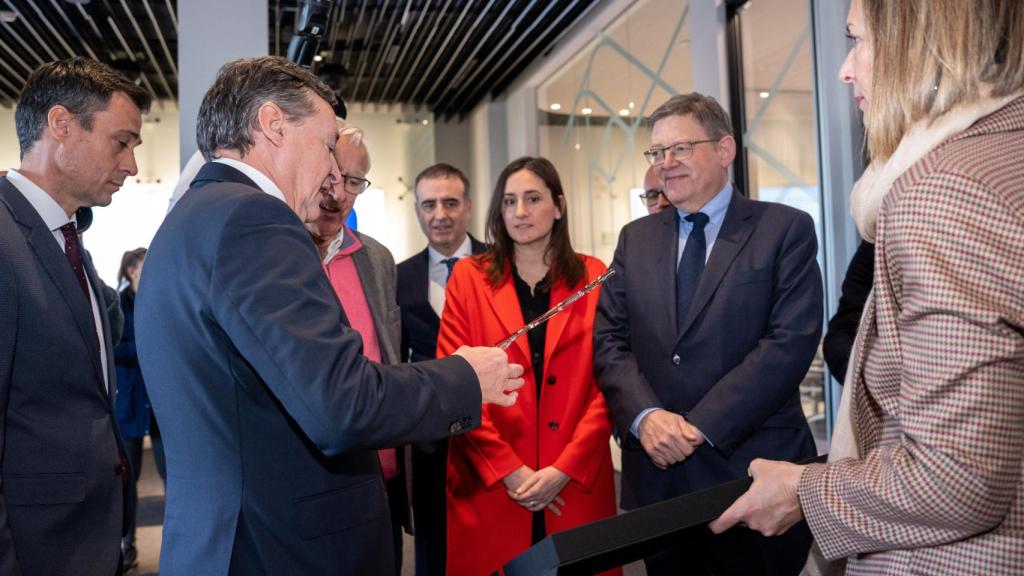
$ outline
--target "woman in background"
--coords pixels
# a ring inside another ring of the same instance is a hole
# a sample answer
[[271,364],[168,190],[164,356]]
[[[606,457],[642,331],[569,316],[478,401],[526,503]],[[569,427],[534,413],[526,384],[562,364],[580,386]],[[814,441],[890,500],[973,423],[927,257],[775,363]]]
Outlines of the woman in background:
[[[514,407],[483,407],[481,428],[451,439],[447,484],[448,576],[489,575],[546,535],[616,514],[609,440],[611,427],[606,405],[594,378],[592,364],[592,330],[599,291],[595,290],[552,319],[514,342],[508,349],[510,361],[524,366],[525,383]],[[487,222],[488,253],[457,263],[449,280],[438,340],[438,357],[446,356],[462,345],[493,345],[578,290],[606,270],[599,260],[575,253],[570,245],[565,196],[556,169],[547,159],[526,157],[515,160],[501,172],[492,196]]]
[[120,304],[124,317],[123,331],[120,341],[114,346],[117,386],[115,413],[132,475],[128,488],[132,502],[132,516],[129,520],[129,528],[123,544],[125,570],[134,565],[137,557],[135,539],[138,495],[137,484],[141,473],[144,437],[149,433],[153,444],[154,456],[161,479],[165,477],[162,446],[136,354],[134,322],[134,303],[146,253],[146,248],[138,248],[124,253],[118,275],[118,282],[123,288],[120,293]]
[[847,458],[806,466],[756,459],[750,466],[753,488],[711,525],[718,532],[740,522],[767,535],[782,533],[804,516],[825,558],[848,560],[847,574],[1024,574],[1024,292],[1021,288],[1024,275],[1024,3],[1019,0],[853,0],[847,26],[853,45],[841,72],[864,112],[871,164],[856,185],[851,200],[855,221],[865,238],[875,237],[876,263],[873,291],[867,303],[851,359],[848,389],[853,448]]

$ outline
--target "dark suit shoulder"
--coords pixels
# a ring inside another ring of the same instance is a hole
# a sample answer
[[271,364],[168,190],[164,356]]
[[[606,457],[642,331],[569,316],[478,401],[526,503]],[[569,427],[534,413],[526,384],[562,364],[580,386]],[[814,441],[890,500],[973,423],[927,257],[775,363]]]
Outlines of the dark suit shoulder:
[[421,251],[397,264],[399,277],[402,277],[406,274],[411,274],[421,262],[426,262],[428,258],[428,249],[425,248]]

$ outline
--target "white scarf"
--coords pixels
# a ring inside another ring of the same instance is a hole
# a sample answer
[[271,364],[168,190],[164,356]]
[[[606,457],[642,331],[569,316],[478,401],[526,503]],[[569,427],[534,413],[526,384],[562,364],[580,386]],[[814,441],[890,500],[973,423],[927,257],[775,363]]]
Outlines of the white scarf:
[[989,89],[982,89],[982,96],[970,103],[958,105],[945,114],[930,122],[926,119],[917,122],[905,133],[896,150],[885,163],[873,161],[865,170],[862,176],[855,184],[851,193],[851,214],[862,238],[872,243],[876,242],[876,226],[883,199],[896,180],[908,169],[937,146],[964,131],[980,119],[993,113],[1024,93],[1020,92],[998,98],[988,97]]

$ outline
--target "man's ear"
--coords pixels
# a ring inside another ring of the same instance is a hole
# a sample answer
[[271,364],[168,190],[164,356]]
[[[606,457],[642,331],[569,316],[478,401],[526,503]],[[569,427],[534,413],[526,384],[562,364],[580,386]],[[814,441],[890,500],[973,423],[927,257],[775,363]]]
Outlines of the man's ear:
[[283,110],[274,102],[265,102],[258,108],[257,115],[258,131],[273,145],[279,147],[283,145],[284,138],[283,133],[286,120]]
[[721,167],[729,167],[733,162],[736,156],[737,150],[736,142],[732,135],[727,135],[719,141],[716,147],[720,160]]
[[47,123],[46,127],[51,136],[58,142],[63,142],[68,139],[74,116],[69,110],[62,105],[58,104],[50,108],[47,114]]

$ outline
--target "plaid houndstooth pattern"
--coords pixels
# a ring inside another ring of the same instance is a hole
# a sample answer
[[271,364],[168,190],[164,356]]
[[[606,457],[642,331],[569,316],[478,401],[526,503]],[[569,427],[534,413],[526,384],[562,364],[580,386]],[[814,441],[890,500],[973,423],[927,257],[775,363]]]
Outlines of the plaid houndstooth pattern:
[[826,558],[850,557],[847,574],[1024,574],[1024,98],[1019,98],[933,150],[898,178],[884,201],[879,221],[873,300],[869,302],[860,328],[863,343],[853,361],[853,413],[860,458],[809,467],[800,479],[799,496],[807,520]]

